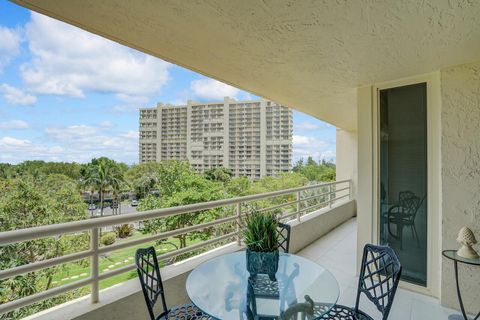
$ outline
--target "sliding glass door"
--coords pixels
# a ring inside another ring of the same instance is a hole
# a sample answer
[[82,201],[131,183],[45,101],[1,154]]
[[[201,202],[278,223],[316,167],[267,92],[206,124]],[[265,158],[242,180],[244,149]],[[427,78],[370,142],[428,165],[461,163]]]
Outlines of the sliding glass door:
[[402,280],[426,287],[427,281],[427,153],[427,86],[425,82],[411,85],[380,90],[379,94],[380,136],[380,178],[379,184],[380,240],[381,244],[389,244],[397,253],[403,266]]

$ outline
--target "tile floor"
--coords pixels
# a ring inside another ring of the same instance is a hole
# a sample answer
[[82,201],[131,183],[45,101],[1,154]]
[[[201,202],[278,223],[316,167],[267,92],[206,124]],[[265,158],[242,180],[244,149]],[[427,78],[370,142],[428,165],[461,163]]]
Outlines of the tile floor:
[[[332,272],[336,277],[340,287],[340,294],[339,303],[350,306],[354,306],[358,279],[355,275],[356,255],[356,219],[354,218],[341,225],[323,237],[302,250],[298,254],[307,258],[313,260],[322,265]],[[437,299],[399,288],[397,292],[389,318],[389,320],[439,320],[448,319],[448,315],[457,313],[456,311],[442,307]],[[380,319],[379,314],[374,306],[362,298],[361,309],[370,314],[375,319]]]

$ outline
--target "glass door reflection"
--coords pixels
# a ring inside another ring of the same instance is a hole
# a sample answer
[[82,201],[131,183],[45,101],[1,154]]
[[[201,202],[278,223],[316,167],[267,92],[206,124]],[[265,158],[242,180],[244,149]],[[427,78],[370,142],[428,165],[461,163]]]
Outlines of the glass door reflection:
[[381,244],[388,244],[395,250],[403,266],[402,279],[425,287],[427,283],[427,138],[427,112],[426,83],[417,84],[380,90],[379,94],[380,116],[380,238]]

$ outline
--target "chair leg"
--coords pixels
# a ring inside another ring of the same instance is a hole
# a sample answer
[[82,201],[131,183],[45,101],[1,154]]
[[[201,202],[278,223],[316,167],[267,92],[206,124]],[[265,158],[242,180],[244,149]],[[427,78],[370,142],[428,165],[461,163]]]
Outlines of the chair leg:
[[397,233],[398,231],[398,237],[400,241],[400,250],[403,250],[403,233],[404,225],[402,224],[397,224],[398,228]]
[[412,228],[415,235],[416,240],[417,244],[417,248],[421,247],[419,245],[419,239],[418,234],[416,229],[415,224],[411,225],[414,227]]

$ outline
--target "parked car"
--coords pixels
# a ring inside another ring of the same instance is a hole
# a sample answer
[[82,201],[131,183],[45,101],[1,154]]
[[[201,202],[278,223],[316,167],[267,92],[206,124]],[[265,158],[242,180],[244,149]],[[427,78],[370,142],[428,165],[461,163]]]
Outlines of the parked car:
[[88,205],[88,210],[92,210],[91,211],[96,209],[97,207],[95,204],[91,203]]
[[136,200],[132,200],[131,202],[131,206],[134,207],[138,206],[138,201]]

